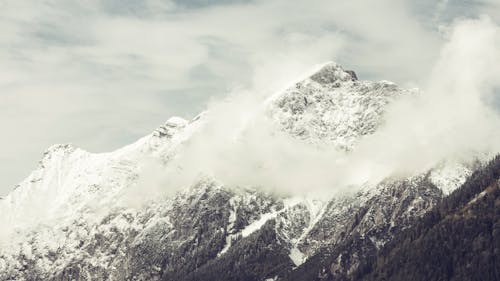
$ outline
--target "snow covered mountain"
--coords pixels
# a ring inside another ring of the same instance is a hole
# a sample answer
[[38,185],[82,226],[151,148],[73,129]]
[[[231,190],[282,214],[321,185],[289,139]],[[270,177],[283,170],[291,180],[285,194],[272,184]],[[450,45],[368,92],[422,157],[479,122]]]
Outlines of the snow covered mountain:
[[[284,279],[293,271],[308,265],[308,259],[323,251],[333,251],[349,239],[364,241],[363,251],[339,254],[335,269],[340,276],[347,276],[361,265],[363,256],[385,245],[396,234],[436,205],[444,195],[462,184],[476,167],[473,161],[462,163],[447,161],[428,171],[403,178],[388,178],[376,183],[369,183],[325,196],[291,195],[272,192],[272,187],[227,183],[215,173],[197,174],[175,182],[169,176],[190,171],[182,155],[192,153],[193,143],[204,142],[212,121],[209,112],[188,121],[177,117],[170,118],[163,126],[132,144],[109,153],[90,153],[70,145],[55,145],[48,149],[36,170],[0,202],[0,222],[6,227],[0,234],[0,280],[201,280],[246,280]],[[328,63],[318,68],[308,77],[263,101],[259,117],[270,121],[271,127],[277,134],[282,133],[309,147],[334,149],[340,153],[350,153],[363,138],[372,134],[382,125],[387,107],[400,98],[419,93],[402,89],[390,82],[359,81],[354,72],[345,70],[336,63]],[[244,142],[252,127],[235,129],[234,143]]]

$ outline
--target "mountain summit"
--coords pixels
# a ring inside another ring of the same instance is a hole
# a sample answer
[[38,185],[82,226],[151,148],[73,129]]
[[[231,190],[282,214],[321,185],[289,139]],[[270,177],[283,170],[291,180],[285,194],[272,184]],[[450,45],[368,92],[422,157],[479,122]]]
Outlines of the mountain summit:
[[354,71],[344,70],[341,66],[334,62],[330,62],[323,65],[321,69],[310,77],[310,79],[319,83],[324,84],[333,84],[337,82],[354,81],[358,79]]

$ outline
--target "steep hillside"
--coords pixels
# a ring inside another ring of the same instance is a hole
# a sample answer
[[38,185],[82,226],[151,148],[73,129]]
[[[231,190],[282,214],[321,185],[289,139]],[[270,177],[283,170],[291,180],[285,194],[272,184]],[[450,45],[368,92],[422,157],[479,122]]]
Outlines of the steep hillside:
[[371,264],[369,273],[363,280],[499,280],[500,276],[500,156],[497,156],[489,165],[473,174],[462,187],[457,190],[448,197],[414,226],[400,235],[390,244],[380,252]]
[[[309,259],[307,263],[292,272],[284,280],[425,280],[499,280],[500,276],[500,174],[500,156],[497,156],[486,166],[473,173],[463,185],[439,203],[420,219],[416,219],[411,226],[401,231],[385,246],[377,250],[369,238],[360,236],[343,241],[338,247],[326,249]],[[354,263],[358,265],[352,269],[347,266]]]

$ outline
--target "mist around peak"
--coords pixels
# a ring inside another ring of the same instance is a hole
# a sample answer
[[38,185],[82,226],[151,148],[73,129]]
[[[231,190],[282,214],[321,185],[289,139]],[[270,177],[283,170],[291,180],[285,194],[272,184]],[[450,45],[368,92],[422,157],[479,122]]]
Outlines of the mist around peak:
[[491,64],[500,58],[500,28],[486,16],[479,19],[458,21],[449,27],[446,34],[448,41],[444,46],[426,83],[416,94],[403,96],[388,107],[383,123],[375,133],[361,138],[352,152],[348,153],[327,145],[315,146],[279,130],[275,121],[269,117],[266,99],[281,90],[279,86],[264,93],[261,88],[235,91],[224,100],[212,103],[207,111],[202,129],[186,143],[181,152],[171,161],[164,176],[163,186],[188,186],[200,174],[209,175],[229,186],[254,186],[289,194],[304,194],[313,192],[328,193],[345,192],[347,187],[360,186],[367,183],[376,183],[388,177],[403,177],[425,172],[444,161],[467,163],[500,151],[499,115],[487,102],[500,85],[498,65]]

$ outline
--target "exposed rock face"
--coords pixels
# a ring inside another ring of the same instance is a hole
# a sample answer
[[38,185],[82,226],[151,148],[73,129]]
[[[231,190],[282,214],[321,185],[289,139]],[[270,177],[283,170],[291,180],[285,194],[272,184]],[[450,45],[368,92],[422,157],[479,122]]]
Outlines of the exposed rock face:
[[353,70],[346,70],[347,73],[350,74],[350,75],[353,81],[354,80],[358,80],[358,78],[356,74]]
[[313,143],[333,145],[344,150],[351,150],[361,137],[374,133],[382,121],[382,117],[387,105],[396,99],[406,95],[410,95],[415,93],[401,89],[391,82],[383,82],[357,81],[339,65],[332,63],[324,66],[315,74],[292,87],[274,98],[274,104],[271,108],[271,115],[281,124],[282,128],[291,134]]
[[[1,223],[15,223],[9,246],[0,249],[0,280],[199,280],[200,276],[205,280],[255,280],[293,278],[305,268],[316,265],[318,277],[332,273],[339,278],[347,278],[363,267],[364,257],[372,256],[396,234],[432,208],[443,196],[442,189],[453,190],[469,175],[472,169],[462,164],[450,170],[440,168],[404,179],[389,179],[348,194],[321,199],[282,196],[266,193],[263,189],[228,186],[210,177],[200,178],[189,187],[172,195],[161,194],[149,199],[148,205],[132,206],[119,201],[125,198],[143,196],[138,186],[144,187],[143,172],[152,158],[167,167],[177,153],[204,124],[202,116],[191,122],[175,117],[151,134],[130,145],[111,153],[93,154],[68,145],[54,146],[47,151],[38,168],[0,203]],[[358,81],[354,72],[346,72],[336,63],[325,65],[313,75],[271,98],[266,112],[281,130],[311,145],[330,145],[341,151],[352,151],[359,139],[374,132],[382,122],[386,106],[401,96],[412,94],[388,82]],[[330,264],[317,263],[324,255],[335,261]]]

